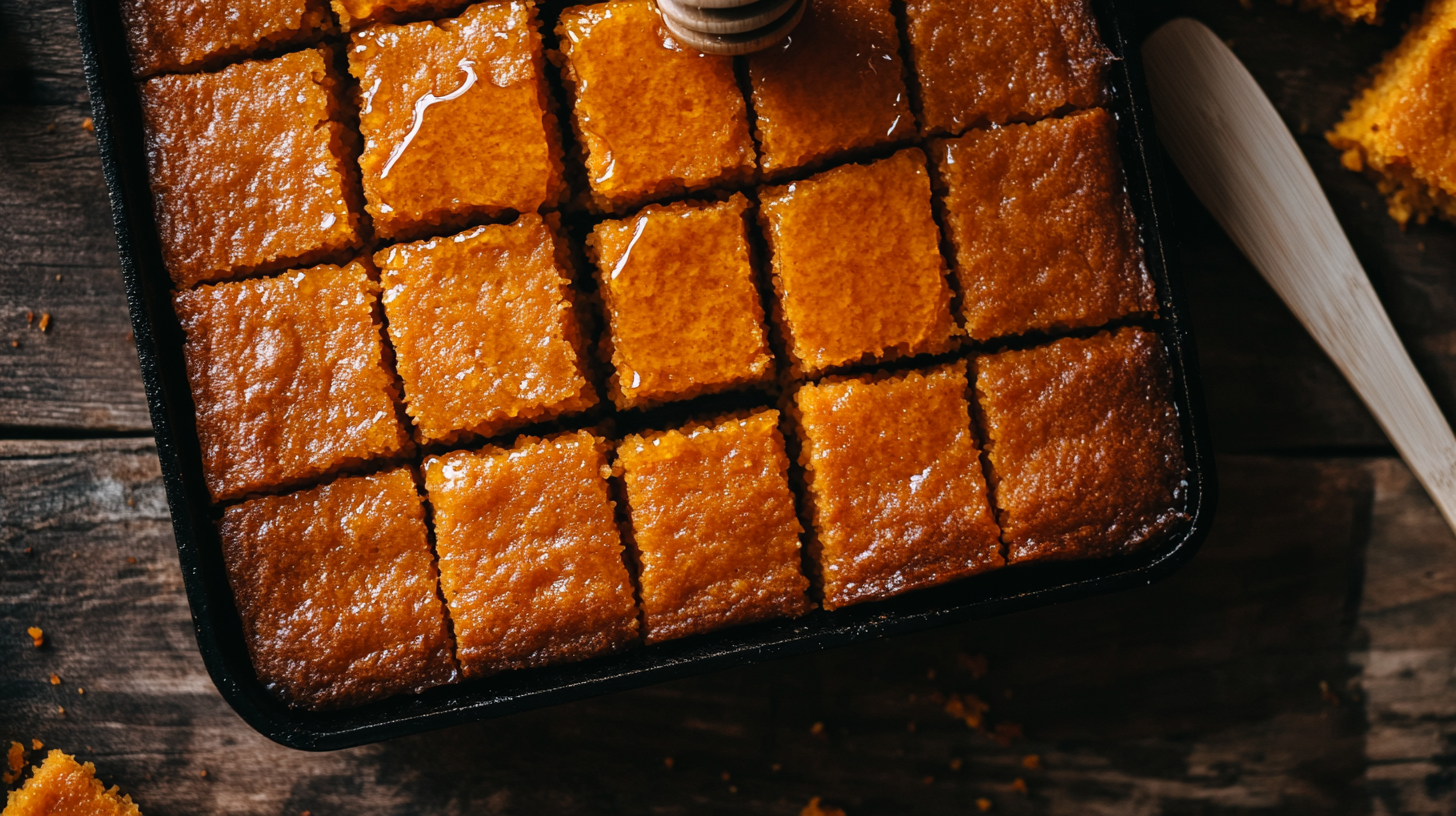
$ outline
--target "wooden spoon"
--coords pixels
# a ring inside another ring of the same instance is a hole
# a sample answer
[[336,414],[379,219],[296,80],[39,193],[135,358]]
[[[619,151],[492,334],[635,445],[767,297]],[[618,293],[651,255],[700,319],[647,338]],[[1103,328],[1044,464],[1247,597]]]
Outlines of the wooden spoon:
[[1142,47],[1157,128],[1166,148],[1196,194],[1349,380],[1452,527],[1456,530],[1456,438],[1407,354],[1305,158],[1278,113],[1239,60],[1210,29],[1192,19],[1177,19],[1160,28]]

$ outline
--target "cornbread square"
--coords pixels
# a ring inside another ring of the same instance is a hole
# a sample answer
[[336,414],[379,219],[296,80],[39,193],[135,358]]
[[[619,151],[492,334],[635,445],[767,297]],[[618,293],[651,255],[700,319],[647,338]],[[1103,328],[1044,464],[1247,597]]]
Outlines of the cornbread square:
[[345,707],[455,681],[458,675],[444,613],[437,591],[437,573],[427,534],[423,504],[412,469],[400,468],[369,476],[344,478],[311,490],[256,499],[226,508],[219,527],[224,558],[255,670],[263,684],[292,705],[316,709]]
[[770,175],[819,162],[851,151],[914,137],[917,126],[909,108],[896,24],[889,0],[808,0],[804,18],[784,43],[747,57],[763,172]]
[[544,59],[533,4],[527,0],[500,0],[470,6],[459,18],[405,25],[375,25],[354,34],[349,52],[350,73],[359,80],[361,132],[365,141],[359,161],[367,207],[377,234],[385,238],[406,237],[512,211],[525,214],[557,203],[565,189],[558,129],[543,78]]
[[[1317,10],[1327,16],[1340,19],[1347,23],[1363,22],[1373,24],[1380,23],[1387,0],[1297,0],[1298,7],[1302,10]],[[1278,0],[1285,5],[1296,5],[1296,0]]]
[[96,778],[94,765],[89,762],[78,764],[74,757],[54,748],[22,787],[9,793],[8,803],[4,809],[5,816],[70,816],[75,813],[90,816],[141,816],[140,810],[127,795],[121,795],[116,785],[108,789]]
[[647,207],[629,220],[601,222],[588,239],[588,252],[598,269],[597,274],[610,325],[605,344],[615,370],[610,379],[611,396],[620,409],[656,404],[765,380],[773,375],[773,358],[766,341],[760,303],[746,233],[747,199],[739,193],[726,202],[713,204],[680,203]]
[[638,639],[637,609],[606,480],[610,472],[603,451],[607,443],[583,430],[546,439],[522,437],[512,449],[487,448],[479,452],[457,452],[425,460],[426,485],[433,510],[442,589],[453,621],[460,663],[466,677],[479,677],[505,670],[578,660],[627,648]]
[[1115,119],[1102,108],[1064,118],[970,132],[958,139],[932,143],[931,154],[936,159],[938,184],[944,190],[943,217],[955,250],[955,270],[960,282],[966,333],[975,340],[984,340],[1031,331],[1047,331],[1099,325],[1132,313],[1156,313],[1156,291],[1148,274],[1119,159]]
[[923,152],[909,148],[869,165],[846,165],[785,186],[761,188],[759,218],[771,248],[774,286],[778,301],[775,314],[786,339],[794,373],[811,376],[836,367],[868,360],[947,350],[957,331],[949,309],[951,294],[945,278],[945,264],[939,250],[939,232],[931,211],[931,190]]
[[330,51],[319,47],[264,61],[244,62],[210,74],[157,76],[140,84],[151,190],[164,263],[179,288],[241,275],[307,265],[344,255],[361,244],[350,162],[345,158],[347,133],[338,120],[337,78],[330,69]]
[[393,456],[407,451],[411,443],[396,414],[393,379],[387,369],[375,304],[379,288],[360,261],[342,267],[325,265],[268,279],[209,285],[175,294],[174,305],[186,338],[183,351],[196,412],[205,479],[215,501],[228,500],[313,478],[371,458]]
[[831,378],[799,388],[794,400],[814,533],[809,544],[827,610],[879,599],[1003,566],[998,528],[992,514],[969,414],[966,363],[958,363],[892,376]]
[[161,72],[171,73],[197,70],[214,65],[220,60],[319,38],[333,28],[327,0],[249,0],[237,3],[211,3],[200,0],[121,0],[120,9],[126,33],[133,74],[140,78]]
[[789,462],[778,429],[779,412],[767,409],[745,417],[626,437],[618,447],[618,462],[623,471],[636,556],[648,644],[734,625],[801,614],[808,610],[807,580],[800,571],[800,528],[787,476]]
[[509,428],[591,408],[598,399],[583,369],[582,340],[570,293],[564,243],[555,235],[552,224],[539,215],[527,214],[511,224],[481,226],[453,236],[391,247],[376,254],[385,292],[382,298],[408,413],[422,438],[431,442],[453,442],[466,435],[493,436]]
[[1069,338],[1029,350],[1004,352],[977,359],[976,389],[986,426],[998,517],[1008,549],[1008,564],[1036,560],[1091,558],[1131,553],[1160,539],[1186,519],[1187,476],[1176,409],[1171,400],[1171,377],[1163,345],[1156,335],[1134,327],[1083,339]]
[[562,76],[573,99],[574,127],[584,150],[592,207],[605,212],[620,212],[637,204],[675,193],[752,180],[757,165],[743,97],[736,83],[732,58],[703,55],[672,40],[649,0],[613,0],[607,3],[569,8],[562,12],[556,30],[560,39]]
[[1372,176],[1387,199],[1389,214],[1403,226],[1413,220],[1422,225],[1435,215],[1456,222],[1456,80],[1456,0],[1433,0],[1396,49],[1386,56],[1370,86],[1355,98],[1343,120],[1326,136],[1332,145],[1343,152],[1342,162],[1346,168]]
[[331,4],[344,32],[356,30],[376,22],[386,22],[403,18],[420,18],[440,16],[465,4],[462,0],[331,0]]
[[1104,104],[1108,100],[1107,69],[1113,57],[1102,42],[1087,0],[907,0],[908,32],[912,60],[919,83],[920,122],[923,133],[956,135],[973,126],[1039,118],[1067,107],[1086,108]]

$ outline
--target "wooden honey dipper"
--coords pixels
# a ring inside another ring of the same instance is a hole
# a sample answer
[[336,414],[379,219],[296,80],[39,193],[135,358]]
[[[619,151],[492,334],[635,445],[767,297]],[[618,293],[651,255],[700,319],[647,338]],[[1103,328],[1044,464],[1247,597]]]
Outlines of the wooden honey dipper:
[[807,0],[655,0],[664,23],[672,35],[689,47],[708,54],[733,56],[766,49],[783,39],[803,17]]

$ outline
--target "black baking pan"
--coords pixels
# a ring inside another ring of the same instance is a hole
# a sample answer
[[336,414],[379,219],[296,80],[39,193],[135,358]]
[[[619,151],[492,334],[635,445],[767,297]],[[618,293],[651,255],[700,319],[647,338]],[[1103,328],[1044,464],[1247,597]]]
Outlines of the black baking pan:
[[1166,191],[1137,47],[1128,43],[1129,19],[1122,1],[1094,0],[1103,38],[1118,58],[1112,72],[1114,111],[1120,120],[1122,157],[1151,272],[1159,289],[1160,317],[1144,324],[1160,333],[1170,353],[1189,475],[1187,498],[1190,521],[1161,545],[1131,557],[1011,568],[879,602],[717,632],[573,664],[507,673],[340,711],[316,712],[291,709],[263,687],[253,671],[223,564],[213,506],[204,483],[192,403],[181,350],[183,338],[170,302],[171,281],[164,267],[151,206],[140,112],[116,0],[74,0],[84,63],[140,363],[199,649],[216,687],[243,719],[263,734],[284,745],[307,750],[336,749],[598,695],[671,679],[898,633],[1012,612],[1152,583],[1173,573],[1192,557],[1213,522],[1216,480],[1188,314],[1179,278],[1171,273]]

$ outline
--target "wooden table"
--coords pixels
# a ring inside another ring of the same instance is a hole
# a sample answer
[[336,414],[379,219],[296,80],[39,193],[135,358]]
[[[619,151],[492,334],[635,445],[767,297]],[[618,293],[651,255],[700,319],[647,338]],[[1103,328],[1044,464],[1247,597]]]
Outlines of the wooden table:
[[[7,0],[0,7],[0,437],[0,739],[39,740],[94,761],[102,777],[132,793],[147,814],[796,813],[814,795],[857,815],[971,813],[982,796],[1004,814],[1451,813],[1456,804],[1456,540],[1337,372],[1181,184],[1174,203],[1223,487],[1218,522],[1199,556],[1177,576],[1157,586],[1048,609],[690,679],[562,707],[346,751],[308,755],[273,745],[240,722],[212,687],[195,649],[133,349],[107,208],[69,7],[61,0]],[[1443,225],[1399,231],[1369,182],[1343,171],[1322,138],[1359,76],[1399,36],[1399,25],[1351,30],[1259,0],[1145,0],[1149,22],[1189,13],[1210,23],[1245,58],[1305,147],[1408,347],[1448,414],[1456,417],[1456,229]],[[991,722],[1021,724],[1025,736],[1001,746],[943,711],[950,694],[976,694],[991,705]],[[48,645],[35,651],[23,630],[43,626]],[[27,313],[51,315],[47,332],[27,323]],[[1415,6],[1397,1],[1396,21]]]

